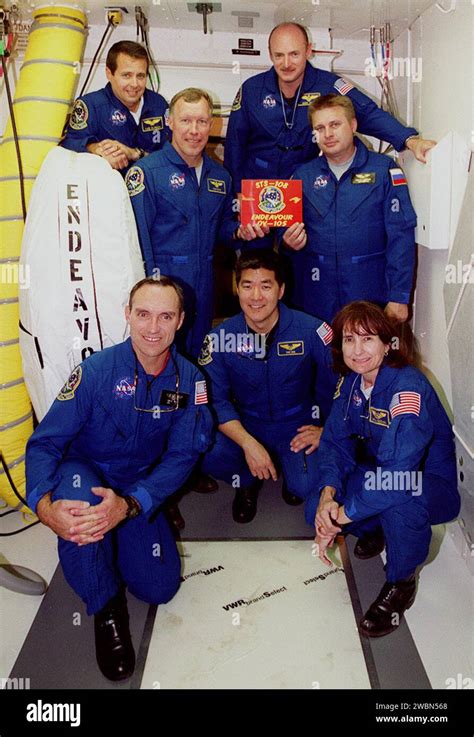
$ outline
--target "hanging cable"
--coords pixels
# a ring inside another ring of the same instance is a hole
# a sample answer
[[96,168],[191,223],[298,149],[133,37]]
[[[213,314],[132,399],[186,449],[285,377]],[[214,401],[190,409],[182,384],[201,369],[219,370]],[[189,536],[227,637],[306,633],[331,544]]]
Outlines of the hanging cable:
[[37,525],[40,524],[40,520],[38,520],[21,529],[12,532],[6,533],[0,533],[0,537],[7,537],[12,536],[23,533],[27,531],[32,527]]
[[7,464],[3,456],[3,453],[0,452],[0,461],[7,479],[10,485],[12,490],[15,495],[24,506],[28,506],[26,499],[23,498],[18,491],[11,475]]
[[[159,90],[160,82],[159,74],[155,60],[149,44],[148,33],[148,21],[140,6],[135,6],[135,12],[137,35],[137,40],[141,33],[141,41],[145,46],[149,59],[148,77],[152,90],[157,92]],[[149,69],[153,69],[155,76],[155,81],[152,77]]]
[[13,514],[17,512],[17,510],[13,509],[10,510],[5,512],[1,514],[0,513],[0,518],[6,517],[7,516],[11,514]]
[[78,97],[82,97],[89,81],[97,59],[100,53],[105,41],[107,33],[115,28],[115,25],[111,18],[109,17],[107,26],[93,58],[87,75],[84,83]]
[[26,204],[23,169],[16,122],[8,75],[8,71],[4,56],[10,53],[5,50],[4,54],[1,55],[3,76],[5,82],[5,86],[12,126],[13,135],[18,165],[19,178],[22,212],[23,220],[26,221],[26,213],[27,211]]
[[[0,453],[0,461],[3,467],[5,474],[13,492],[26,508],[27,506],[27,501],[22,497],[18,491],[11,475],[8,467],[2,453]],[[39,524],[39,520],[30,524],[25,527],[15,531],[7,533],[0,533],[0,537],[7,537],[16,535],[26,531],[32,527]],[[8,515],[12,513],[17,512],[17,510],[13,509],[0,515],[0,518]]]

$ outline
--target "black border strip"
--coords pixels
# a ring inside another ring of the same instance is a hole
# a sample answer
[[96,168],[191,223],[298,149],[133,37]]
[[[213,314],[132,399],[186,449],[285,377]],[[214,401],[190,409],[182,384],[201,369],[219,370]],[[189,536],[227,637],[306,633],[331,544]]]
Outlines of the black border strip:
[[[358,592],[355,578],[350,558],[344,537],[340,536],[338,539],[339,548],[344,571],[353,609],[356,625],[357,626],[364,613]],[[360,635],[358,631],[360,641],[372,690],[373,689],[381,689],[380,681],[377,671],[375,660],[368,639]]]
[[130,690],[140,689],[146,664],[150,644],[153,632],[156,615],[158,608],[158,604],[151,604],[149,608],[136,659],[136,664],[134,673],[130,681]]

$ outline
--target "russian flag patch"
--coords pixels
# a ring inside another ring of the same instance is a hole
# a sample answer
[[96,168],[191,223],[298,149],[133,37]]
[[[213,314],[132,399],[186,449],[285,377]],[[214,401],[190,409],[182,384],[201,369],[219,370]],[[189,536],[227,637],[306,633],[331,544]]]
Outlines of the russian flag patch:
[[407,185],[407,181],[403,171],[399,168],[389,169],[393,187],[394,186]]

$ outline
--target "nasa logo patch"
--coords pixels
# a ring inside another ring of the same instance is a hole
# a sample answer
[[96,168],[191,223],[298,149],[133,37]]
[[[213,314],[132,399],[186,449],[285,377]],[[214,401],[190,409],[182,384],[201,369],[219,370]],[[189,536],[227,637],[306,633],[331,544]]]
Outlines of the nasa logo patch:
[[329,177],[326,175],[320,175],[314,180],[313,187],[316,188],[322,188],[326,187],[329,181]]
[[82,130],[87,127],[87,123],[89,112],[86,104],[83,100],[79,99],[75,102],[71,115],[70,122],[69,121],[70,127],[74,130]]
[[74,398],[75,392],[81,381],[82,377],[82,367],[78,366],[73,370],[68,379],[64,385],[61,389],[57,397],[58,401],[66,401]]
[[255,343],[254,336],[250,334],[239,334],[236,349],[237,353],[246,355],[250,355],[255,352]]
[[170,176],[169,180],[169,184],[171,188],[176,189],[181,188],[185,186],[185,177],[184,173],[173,172]]
[[130,197],[136,196],[140,193],[145,190],[144,177],[144,172],[139,166],[135,166],[130,168],[126,176],[125,181]]
[[127,120],[126,114],[122,111],[118,109],[116,109],[111,112],[111,116],[110,119],[113,125],[117,125],[121,126],[125,124]]
[[136,386],[130,377],[126,377],[121,379],[117,382],[115,386],[114,391],[115,396],[119,398],[132,397],[135,395]]
[[263,99],[262,103],[264,108],[266,109],[270,109],[275,107],[276,103],[276,101],[274,97],[270,94]]

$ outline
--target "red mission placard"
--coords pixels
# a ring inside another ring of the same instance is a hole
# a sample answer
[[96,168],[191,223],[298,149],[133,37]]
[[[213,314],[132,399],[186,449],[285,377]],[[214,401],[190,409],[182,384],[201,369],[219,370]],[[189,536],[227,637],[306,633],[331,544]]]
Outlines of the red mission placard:
[[267,225],[271,227],[287,227],[296,222],[302,222],[302,180],[272,180],[264,179],[262,180],[242,180],[241,219],[242,225],[253,224]]

